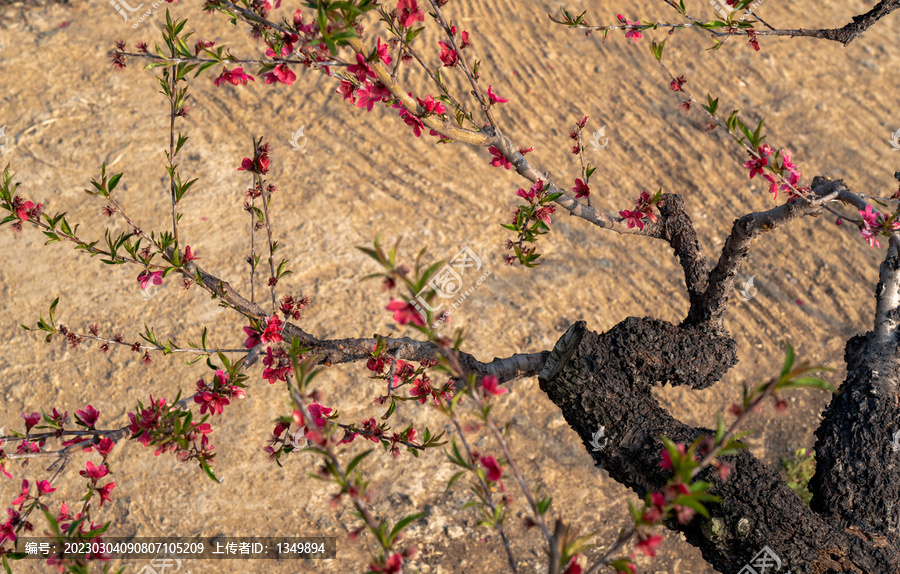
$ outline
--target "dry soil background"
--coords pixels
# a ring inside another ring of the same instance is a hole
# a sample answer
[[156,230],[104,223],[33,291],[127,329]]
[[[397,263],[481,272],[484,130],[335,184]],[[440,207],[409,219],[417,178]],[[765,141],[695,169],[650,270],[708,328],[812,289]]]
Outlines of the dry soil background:
[[[534,271],[502,265],[504,229],[522,179],[490,165],[487,151],[415,137],[391,109],[362,112],[343,103],[331,79],[299,69],[295,86],[213,87],[211,73],[191,83],[191,113],[179,128],[189,137],[181,173],[200,180],[183,204],[182,236],[200,254],[202,266],[247,292],[248,231],[240,197],[250,179],[236,168],[258,134],[273,143],[271,182],[277,184],[275,233],[294,272],[278,288],[314,299],[302,327],[322,338],[404,333],[383,309],[387,300],[376,284],[359,281],[376,268],[355,246],[403,234],[407,255],[424,245],[435,260],[449,258],[466,245],[479,255],[492,276],[457,310],[452,323],[466,329],[465,349],[482,359],[549,349],[571,323],[584,318],[592,329],[606,330],[626,317],[650,315],[677,322],[688,309],[679,267],[660,242],[605,233],[580,220],[557,214],[550,237],[541,241],[545,263]],[[705,136],[700,113],[683,114],[649,51],[649,31],[637,45],[614,32],[607,41],[550,24],[547,15],[561,6],[552,1],[454,0],[444,10],[471,35],[487,83],[512,101],[496,110],[501,126],[517,145],[537,147],[529,158],[569,188],[581,169],[566,137],[574,121],[589,114],[589,131],[605,125],[610,145],[587,155],[597,168],[592,184],[595,205],[612,212],[627,208],[642,189],[682,193],[708,255],[714,258],[735,217],[776,205],[758,179],[748,182],[744,156],[720,131]],[[134,30],[107,3],[73,1],[67,4],[4,6],[0,26],[0,122],[10,140],[0,156],[17,174],[21,194],[80,223],[83,236],[100,238],[105,225],[122,232],[124,222],[99,215],[102,204],[82,193],[103,162],[124,173],[120,201],[147,231],[170,226],[163,150],[168,144],[168,117],[155,78],[136,63],[115,72],[106,54],[116,39],[154,42],[167,7],[200,36],[250,58],[260,53],[243,31],[201,11],[201,1],[164,5]],[[212,344],[233,348],[242,342],[240,317],[219,308],[197,288],[185,292],[169,279],[152,301],[141,298],[134,267],[109,267],[58,244],[45,247],[35,229],[16,237],[6,227],[0,236],[0,323],[5,346],[0,362],[0,426],[19,428],[21,411],[98,407],[104,427],[121,425],[135,401],[190,390],[206,369],[159,355],[148,368],[125,348],[103,355],[90,343],[74,351],[21,329],[59,297],[58,319],[75,330],[97,321],[106,335],[118,332],[135,341],[144,324],[184,345],[208,326]],[[855,191],[889,196],[898,162],[886,140],[899,127],[896,14],[847,47],[810,39],[762,39],[759,54],[738,39],[711,53],[709,36],[690,29],[668,37],[665,60],[697,94],[719,96],[721,110],[740,108],[748,123],[766,117],[770,144],[791,149],[807,183],[817,174],[844,178]],[[260,452],[275,416],[287,412],[282,389],[262,382],[258,365],[247,398],[214,423],[219,486],[197,469],[130,443],[114,459],[115,499],[98,514],[117,536],[338,536],[337,560],[297,563],[187,562],[181,571],[361,572],[373,542],[347,540],[348,511],[329,509],[330,488],[305,477],[316,465],[312,456],[294,456],[279,469]],[[658,400],[688,424],[713,425],[715,413],[739,397],[742,382],[755,382],[776,370],[787,338],[802,358],[836,367],[831,382],[843,380],[843,342],[870,326],[879,250],[869,251],[853,225],[835,226],[833,217],[803,220],[758,241],[740,280],[755,276],[756,298],[735,298],[725,323],[738,343],[740,362],[721,383],[703,392],[661,389]],[[627,501],[637,498],[592,465],[583,445],[539,389],[535,379],[516,381],[498,403],[497,418],[512,422],[513,450],[532,485],[542,484],[553,497],[556,515],[610,540],[627,521]],[[364,463],[377,515],[395,517],[423,510],[430,514],[408,532],[420,551],[409,571],[491,573],[505,570],[497,540],[483,541],[464,485],[442,493],[452,470],[438,450],[418,459],[377,454]],[[797,392],[783,417],[767,411],[749,422],[753,454],[774,465],[796,447],[809,446],[827,395]],[[873,4],[860,1],[767,0],[758,12],[778,28],[840,26]],[[325,401],[350,421],[378,414],[370,400],[380,392],[360,364],[332,368],[318,381]],[[568,1],[570,12],[591,11],[591,22],[678,17],[661,2]],[[712,571],[678,534],[668,533],[657,559],[637,558],[640,572],[695,574]],[[544,571],[540,539],[520,526],[525,507],[518,496],[510,528],[521,572]],[[436,413],[408,405],[399,417],[440,431],[448,426]],[[4,504],[16,497],[20,479],[42,477],[37,464],[0,483]],[[78,500],[82,486],[73,465],[52,502]],[[287,141],[301,125],[309,142],[302,151],[292,151]],[[429,29],[419,45],[435,63],[437,36]],[[713,16],[706,2],[693,0],[689,12]],[[404,81],[421,91],[421,73],[407,71]],[[496,450],[489,441],[476,441],[483,452]],[[43,571],[33,563],[16,571]],[[286,1],[285,16],[300,5]]]

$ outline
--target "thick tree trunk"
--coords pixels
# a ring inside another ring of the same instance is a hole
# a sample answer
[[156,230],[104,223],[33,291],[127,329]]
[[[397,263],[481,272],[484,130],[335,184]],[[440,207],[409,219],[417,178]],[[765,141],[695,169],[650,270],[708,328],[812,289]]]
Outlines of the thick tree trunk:
[[[615,480],[632,488],[639,495],[662,490],[671,473],[661,468],[661,435],[686,444],[713,430],[686,426],[669,415],[651,395],[653,384],[686,384],[702,389],[716,382],[736,361],[735,344],[730,338],[647,318],[629,318],[601,335],[587,330],[583,321],[572,326],[557,343],[540,375],[540,387],[559,408],[569,424],[581,436],[590,455]],[[724,502],[709,506],[710,520],[698,515],[687,526],[673,522],[667,526],[683,532],[689,542],[701,549],[704,558],[720,572],[739,573],[767,546],[781,559],[781,572],[894,574],[900,571],[900,551],[895,538],[889,539],[809,509],[776,473],[747,452],[725,458],[735,469],[724,483],[710,468],[697,477],[713,484],[711,491]],[[597,451],[590,441],[602,425],[607,443]],[[816,478],[830,483],[842,481],[840,474],[825,477],[821,472]],[[892,500],[897,500],[895,490],[890,490]]]

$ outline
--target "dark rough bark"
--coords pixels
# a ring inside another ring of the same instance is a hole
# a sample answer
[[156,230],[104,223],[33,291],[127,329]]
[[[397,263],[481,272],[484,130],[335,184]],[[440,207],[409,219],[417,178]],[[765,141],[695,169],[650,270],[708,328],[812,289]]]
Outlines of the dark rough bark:
[[870,355],[868,340],[870,333],[866,337],[856,336],[847,343],[845,357],[848,367],[847,379],[825,413],[822,423],[816,432],[817,439],[816,448],[817,471],[809,486],[813,494],[812,509],[863,530],[894,537],[900,533],[900,449],[895,453],[893,434],[897,432],[900,419],[900,407],[895,396],[885,396],[876,389],[878,378],[897,380],[896,367],[894,372],[876,373],[867,359]]
[[[539,377],[541,389],[559,406],[567,422],[580,434],[591,457],[615,479],[641,495],[662,489],[671,473],[660,467],[661,435],[686,444],[713,430],[685,426],[660,407],[650,392],[653,385],[669,382],[703,388],[717,381],[737,360],[732,339],[677,326],[650,318],[629,318],[601,335],[587,330],[583,321],[572,326],[556,345]],[[900,552],[896,543],[824,517],[809,509],[776,473],[746,452],[724,459],[735,467],[730,479],[723,482],[709,469],[697,477],[713,484],[712,492],[724,501],[710,506],[711,520],[698,516],[687,525],[670,524],[701,550],[705,559],[721,572],[738,572],[766,545],[782,559],[782,572],[825,573],[845,572],[883,574],[900,572]],[[610,442],[597,452],[590,444],[594,434],[602,425]]]

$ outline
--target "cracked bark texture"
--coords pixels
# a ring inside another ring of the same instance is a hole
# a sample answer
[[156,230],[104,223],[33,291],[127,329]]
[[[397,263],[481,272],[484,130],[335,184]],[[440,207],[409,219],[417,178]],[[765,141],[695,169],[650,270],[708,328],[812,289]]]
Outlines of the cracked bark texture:
[[[561,410],[567,422],[581,437],[590,456],[615,479],[641,495],[662,489],[671,473],[659,467],[662,435],[686,444],[713,430],[691,427],[674,419],[652,396],[651,390],[654,384],[686,384],[700,389],[715,383],[737,361],[734,340],[696,328],[678,327],[661,320],[631,317],[601,335],[587,330],[584,321],[574,324],[557,343],[539,376],[540,387]],[[900,572],[900,550],[895,540],[808,508],[773,470],[745,451],[735,456],[723,457],[735,470],[724,483],[708,468],[696,478],[713,483],[712,492],[724,501],[710,506],[710,520],[698,515],[686,526],[671,521],[667,526],[682,532],[690,543],[698,547],[707,561],[721,572],[737,572],[767,545],[781,558],[783,572],[806,573],[861,573],[884,574]],[[589,446],[594,434],[602,425],[610,442],[598,452]],[[828,476],[821,469],[816,477],[826,481],[841,481],[842,476]],[[869,446],[881,438],[870,435]]]

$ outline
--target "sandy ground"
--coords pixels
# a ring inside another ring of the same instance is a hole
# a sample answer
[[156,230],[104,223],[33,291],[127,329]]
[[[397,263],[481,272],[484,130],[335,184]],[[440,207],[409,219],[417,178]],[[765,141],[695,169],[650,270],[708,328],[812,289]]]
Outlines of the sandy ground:
[[[407,255],[426,245],[433,260],[450,258],[466,245],[480,256],[492,276],[456,311],[453,324],[466,328],[465,349],[482,359],[548,349],[573,321],[584,319],[592,329],[606,330],[628,316],[650,315],[677,322],[688,308],[680,268],[660,242],[605,233],[580,220],[558,214],[543,246],[544,264],[533,271],[503,266],[503,228],[522,180],[490,165],[487,151],[414,138],[392,111],[362,112],[343,103],[329,79],[299,69],[295,86],[213,87],[211,74],[193,82],[182,173],[200,180],[183,204],[182,232],[207,269],[248,292],[248,230],[239,199],[250,178],[235,170],[258,134],[273,142],[270,181],[278,185],[274,231],[294,272],[278,289],[314,298],[302,327],[322,338],[404,333],[383,310],[386,298],[376,284],[360,281],[376,267],[354,247],[403,234]],[[516,144],[537,147],[529,158],[569,188],[581,169],[566,137],[574,121],[589,114],[589,131],[605,126],[610,145],[587,156],[598,167],[592,183],[595,204],[611,212],[627,208],[642,189],[682,193],[708,256],[714,259],[734,218],[775,205],[767,191],[740,166],[746,157],[718,131],[705,136],[700,113],[683,114],[649,51],[647,36],[637,46],[614,33],[606,42],[549,24],[546,14],[560,7],[551,1],[455,0],[445,10],[472,35],[485,82],[512,101],[496,112],[503,128]],[[121,232],[125,224],[99,215],[102,204],[82,193],[103,162],[123,172],[121,202],[145,230],[170,228],[163,149],[168,147],[168,117],[153,74],[132,63],[124,72],[114,71],[105,55],[115,39],[154,41],[165,16],[161,8],[134,30],[109,5],[76,3],[7,7],[0,22],[0,120],[10,141],[0,156],[17,174],[21,194],[80,223],[83,236],[100,238],[106,224]],[[102,425],[120,426],[136,401],[188,391],[207,370],[158,355],[150,367],[125,348],[104,355],[88,343],[74,351],[17,327],[32,323],[59,296],[58,320],[82,332],[90,322],[135,341],[145,325],[185,346],[208,327],[212,344],[234,348],[242,342],[240,317],[216,307],[198,288],[185,292],[168,279],[152,301],[141,297],[134,268],[109,267],[58,244],[45,247],[36,230],[17,238],[7,228],[0,234],[3,353],[0,357],[0,426],[20,428],[19,412],[56,408],[73,411],[89,402],[100,410]],[[891,174],[900,167],[886,140],[897,127],[898,49],[894,16],[846,48],[812,39],[763,39],[759,54],[739,40],[714,53],[709,38],[693,29],[668,37],[667,64],[697,93],[719,96],[721,110],[740,108],[748,122],[766,117],[770,144],[791,149],[807,184],[815,174],[842,177],[858,192],[888,196],[896,187]],[[115,499],[98,514],[117,536],[338,536],[338,559],[325,562],[186,562],[181,571],[362,572],[373,541],[349,542],[347,508],[336,513],[326,504],[332,489],[305,477],[316,465],[312,456],[295,456],[278,469],[260,451],[275,416],[288,412],[282,389],[262,382],[258,366],[247,398],[215,423],[216,465],[224,482],[216,486],[197,469],[130,443],[114,458]],[[738,344],[740,362],[721,383],[705,391],[659,389],[659,401],[688,424],[713,425],[716,412],[739,398],[742,382],[756,383],[780,365],[784,339],[793,342],[801,358],[835,367],[832,383],[843,380],[843,342],[870,326],[879,250],[870,251],[852,227],[824,217],[801,221],[758,241],[740,280],[755,276],[756,298],[734,300],[725,322]],[[511,423],[513,451],[532,485],[542,484],[554,499],[555,515],[609,540],[628,522],[626,501],[637,498],[593,466],[582,445],[532,379],[517,381],[498,402],[496,417]],[[408,534],[420,551],[410,571],[490,573],[505,570],[501,547],[475,526],[476,512],[459,510],[470,496],[463,484],[443,494],[452,469],[438,450],[418,459],[375,454],[363,466],[379,517],[429,512]],[[753,454],[772,464],[798,447],[810,447],[826,394],[796,392],[784,417],[768,411],[749,421]],[[326,402],[351,421],[379,414],[370,401],[382,391],[361,365],[331,367],[318,383]],[[758,12],[779,28],[841,26],[871,2],[766,2]],[[170,8],[200,36],[251,57],[258,53],[243,32],[201,12],[198,2],[184,2]],[[680,536],[668,532],[657,559],[637,558],[640,572],[692,574],[713,572]],[[630,18],[676,18],[661,2],[569,1],[570,11],[591,10],[593,21],[612,23],[618,11]],[[544,560],[539,538],[520,525],[527,506],[519,495],[509,527],[521,572],[542,572]],[[406,404],[398,419],[440,430],[448,426],[436,412]],[[74,465],[51,500],[76,502],[83,486]],[[0,483],[4,504],[16,497],[20,479],[44,476],[38,464]],[[293,152],[287,142],[302,125],[308,144]],[[422,90],[421,73],[407,70],[404,80]],[[691,13],[711,12],[705,2],[689,2]],[[437,35],[427,31],[421,49],[436,47]],[[485,452],[495,447],[481,436],[474,441]],[[346,456],[366,447],[357,440]]]

